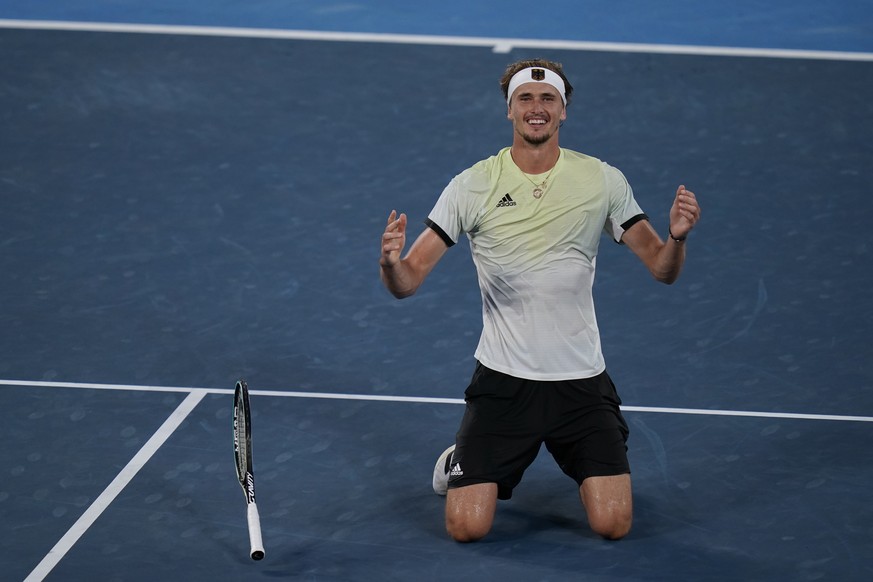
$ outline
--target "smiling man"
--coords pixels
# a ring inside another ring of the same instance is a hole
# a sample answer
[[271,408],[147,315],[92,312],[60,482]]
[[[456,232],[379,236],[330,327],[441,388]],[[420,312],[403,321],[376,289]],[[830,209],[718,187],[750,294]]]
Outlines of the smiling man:
[[621,539],[631,530],[632,494],[626,443],[628,432],[615,388],[606,371],[592,296],[597,251],[602,232],[633,251],[659,282],[674,283],[685,260],[686,238],[701,215],[694,193],[679,185],[673,198],[666,241],[661,239],[635,200],[632,189],[621,172],[599,159],[559,147],[559,133],[573,89],[558,62],[531,60],[510,64],[500,82],[513,130],[513,144],[456,176],[447,186],[425,222],[426,227],[405,255],[407,215],[391,211],[381,241],[380,276],[387,289],[398,299],[414,294],[447,250],[467,234],[483,301],[483,327],[476,353],[477,365],[465,395],[466,409],[454,443],[438,458],[433,477],[434,492],[446,495],[446,529],[452,538],[463,543],[483,538],[492,527],[498,499],[508,499],[544,443],[564,474],[575,480],[591,529],[606,539]]

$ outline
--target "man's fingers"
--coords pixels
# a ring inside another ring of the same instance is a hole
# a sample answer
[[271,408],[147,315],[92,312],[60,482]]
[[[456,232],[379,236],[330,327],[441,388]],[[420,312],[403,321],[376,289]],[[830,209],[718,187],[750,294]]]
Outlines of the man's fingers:
[[407,216],[403,213],[399,214],[393,209],[389,216],[386,228],[382,235],[382,254],[388,256],[398,255],[402,250],[405,240],[405,231]]
[[386,232],[392,231],[396,231],[399,227],[401,231],[405,229],[407,218],[405,213],[401,213],[398,217],[396,210],[392,210],[388,218],[386,229]]

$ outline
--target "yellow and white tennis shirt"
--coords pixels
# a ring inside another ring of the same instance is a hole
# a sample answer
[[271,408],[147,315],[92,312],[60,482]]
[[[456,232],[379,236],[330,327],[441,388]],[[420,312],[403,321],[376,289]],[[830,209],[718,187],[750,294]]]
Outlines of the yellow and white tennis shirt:
[[[494,156],[480,162],[455,177],[445,189],[425,222],[450,246],[464,233],[468,236],[483,300],[483,329],[475,356],[486,367],[518,377],[537,380],[561,380],[592,377],[605,369],[592,295],[597,252],[602,231],[608,232],[618,243],[626,229],[645,216],[635,200],[630,186],[621,172],[598,159],[563,148],[551,173],[525,175],[513,161],[508,147]],[[549,176],[543,195],[536,199],[532,190]]]

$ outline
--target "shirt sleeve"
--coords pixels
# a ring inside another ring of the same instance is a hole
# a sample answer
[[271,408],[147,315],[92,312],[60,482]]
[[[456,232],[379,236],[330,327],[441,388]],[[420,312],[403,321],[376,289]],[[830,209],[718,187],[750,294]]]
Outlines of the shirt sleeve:
[[633,191],[625,176],[617,169],[604,163],[604,168],[606,180],[606,186],[609,198],[609,208],[604,229],[617,243],[621,243],[621,239],[625,231],[629,229],[632,225],[641,220],[648,220],[647,216],[642,210],[634,198]]
[[457,243],[463,231],[459,200],[460,193],[458,177],[455,177],[444,189],[424,223],[432,229],[450,246]]
[[466,233],[471,233],[476,227],[477,218],[480,213],[483,200],[487,200],[489,189],[488,173],[482,169],[481,163],[455,176],[445,188],[424,223],[432,229],[450,246],[458,242],[461,236]]

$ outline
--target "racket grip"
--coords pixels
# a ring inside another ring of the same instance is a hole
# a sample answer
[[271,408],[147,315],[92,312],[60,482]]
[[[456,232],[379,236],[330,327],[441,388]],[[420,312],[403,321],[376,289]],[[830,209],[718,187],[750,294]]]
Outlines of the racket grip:
[[260,523],[259,515],[256,504],[254,502],[247,505],[247,517],[251,551],[251,558],[254,560],[260,560],[264,558],[265,554],[263,546]]

